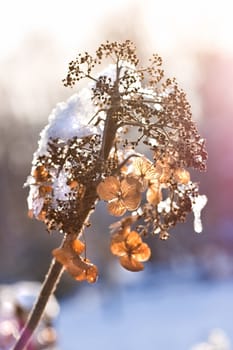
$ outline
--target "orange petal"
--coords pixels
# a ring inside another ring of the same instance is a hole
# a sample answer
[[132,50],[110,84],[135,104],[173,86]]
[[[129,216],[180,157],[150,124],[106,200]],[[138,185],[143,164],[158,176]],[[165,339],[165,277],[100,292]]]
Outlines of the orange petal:
[[190,173],[186,170],[182,168],[179,168],[175,170],[174,175],[175,180],[179,183],[183,184],[187,184],[190,180]]
[[121,200],[115,200],[117,201],[113,201],[109,203],[108,204],[107,206],[109,213],[115,216],[121,216],[126,212],[126,208]]
[[35,178],[36,182],[45,182],[47,181],[49,177],[49,173],[46,169],[44,165],[40,165],[38,166],[37,166],[35,170],[33,172],[32,176]]
[[43,197],[48,193],[51,193],[52,191],[52,187],[47,185],[48,186],[43,185],[39,187],[39,194],[42,198]]
[[135,169],[135,174],[140,177],[144,178],[148,181],[149,180],[156,179],[160,176],[161,172],[162,171],[158,172],[158,169],[155,168],[153,163],[148,159],[145,157],[141,157],[143,158],[139,158],[135,159],[133,164]]
[[136,260],[142,262],[146,261],[150,258],[151,254],[151,251],[149,247],[146,243],[142,243],[138,248],[136,248],[132,254],[132,257]]
[[126,246],[124,241],[118,241],[120,242],[112,241],[110,247],[110,249],[113,255],[119,256],[123,256],[127,254],[127,251]]
[[120,264],[126,269],[130,271],[131,271],[135,272],[140,271],[144,269],[144,267],[142,263],[134,259],[133,258],[126,255],[127,256],[122,256],[120,259]]
[[74,276],[73,274],[73,276],[76,280],[81,282],[82,281],[87,281],[89,283],[95,283],[98,277],[98,272],[97,267],[93,265],[92,268],[90,265],[86,270],[82,271]]
[[135,249],[136,248],[140,245],[142,244],[142,240],[140,236],[136,231],[131,231],[133,232],[130,232],[126,238],[125,243],[127,248],[131,250]]
[[117,178],[113,176],[108,176],[104,181],[100,182],[98,186],[97,187],[97,193],[101,200],[109,201],[117,197],[120,190],[120,182]]
[[122,180],[120,184],[120,187],[122,195],[123,198],[128,195],[131,194],[136,191],[139,192],[140,192],[141,188],[141,184],[139,180],[136,178],[132,176],[128,176]]
[[67,182],[68,186],[70,186],[71,189],[74,189],[78,187],[78,182],[75,180],[70,180]]
[[98,277],[98,270],[96,266],[92,264],[90,264],[86,272],[86,278],[88,283],[95,283]]
[[141,200],[141,186],[140,182],[136,179],[132,177],[128,177],[124,179],[123,179],[121,183],[122,199],[127,209],[133,211],[131,210],[135,210],[139,207]]
[[52,254],[56,259],[59,262],[63,265],[66,266],[71,261],[73,254],[72,256],[72,252],[64,248],[57,248],[52,251]]
[[162,172],[162,173],[159,179],[161,183],[165,183],[168,182],[171,176],[171,171],[170,167],[166,166],[167,167],[163,167]]
[[77,239],[76,239],[72,241],[72,247],[75,252],[79,255],[82,253],[83,253],[83,252],[85,248],[85,244],[79,240]]
[[136,157],[133,162],[133,164],[135,171],[135,175],[140,176],[144,176],[150,167],[152,163],[146,158],[144,157]]
[[83,259],[79,257],[78,259],[74,259],[73,261],[73,265],[67,267],[67,271],[78,281],[85,281],[85,280],[89,283],[93,283],[97,280],[98,274],[98,270],[96,266],[91,263],[90,263],[88,259]]
[[151,185],[148,189],[146,195],[147,200],[150,204],[155,205],[157,205],[162,199],[162,193],[160,188],[156,185]]
[[141,193],[139,192],[135,192],[131,195],[129,195],[125,197],[123,201],[125,206],[129,211],[133,211],[137,209],[139,206],[141,202]]
[[45,221],[46,217],[46,211],[45,210],[41,210],[41,211],[37,216],[36,218],[41,221]]

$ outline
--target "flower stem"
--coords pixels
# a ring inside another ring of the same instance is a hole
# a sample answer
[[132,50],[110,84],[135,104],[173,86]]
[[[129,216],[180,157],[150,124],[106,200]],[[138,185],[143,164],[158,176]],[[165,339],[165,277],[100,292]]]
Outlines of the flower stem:
[[[51,263],[47,274],[46,275],[41,291],[35,304],[31,312],[19,338],[16,342],[12,350],[22,350],[26,347],[42,316],[50,296],[53,294],[60,280],[62,274],[64,270],[63,265],[59,263],[56,259],[53,259]],[[75,239],[82,230],[86,220],[92,212],[94,204],[97,198],[96,193],[96,184],[90,184],[88,189],[83,200],[83,209],[80,213],[79,220],[80,218],[76,233],[70,234],[65,235],[62,245],[64,245],[66,241],[71,239],[71,238]]]
[[60,263],[53,259],[51,263],[47,274],[43,283],[41,291],[35,304],[29,316],[28,320],[23,329],[20,337],[12,349],[13,350],[23,350],[28,343],[42,316],[50,296],[54,292],[63,272],[63,267]]

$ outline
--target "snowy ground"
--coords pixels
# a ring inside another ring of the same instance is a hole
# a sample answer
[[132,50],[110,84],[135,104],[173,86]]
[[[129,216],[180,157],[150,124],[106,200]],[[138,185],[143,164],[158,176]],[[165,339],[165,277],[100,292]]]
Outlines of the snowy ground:
[[192,350],[193,346],[207,340],[208,336],[213,329],[219,328],[223,331],[232,347],[203,347],[203,350],[233,350],[233,280],[217,281],[204,281],[194,274],[186,273],[184,268],[184,274],[159,270],[152,274],[141,273],[135,274],[122,273],[122,283],[115,283],[109,290],[99,282],[93,286],[88,285],[74,296],[61,302],[61,310],[57,325],[60,338],[60,349],[69,350],[85,348],[85,350],[95,349],[124,350],[154,349],[163,350]]

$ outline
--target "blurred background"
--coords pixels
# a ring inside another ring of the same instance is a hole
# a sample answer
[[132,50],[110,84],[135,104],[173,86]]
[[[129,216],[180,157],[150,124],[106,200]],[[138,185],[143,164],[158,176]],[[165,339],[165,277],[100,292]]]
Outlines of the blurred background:
[[37,146],[39,132],[47,122],[48,115],[58,102],[65,100],[80,87],[72,89],[63,87],[62,80],[66,75],[68,64],[79,52],[87,51],[94,52],[99,44],[107,40],[131,40],[135,42],[140,59],[144,62],[155,52],[162,56],[167,77],[176,77],[180,85],[185,91],[192,106],[193,116],[203,137],[207,139],[208,158],[208,171],[204,173],[193,173],[193,178],[200,183],[200,192],[208,195],[208,203],[202,212],[203,234],[194,234],[192,214],[185,225],[179,225],[167,242],[156,239],[152,242],[153,255],[144,272],[135,274],[123,271],[109,253],[108,244],[108,226],[112,221],[101,204],[92,218],[93,225],[87,234],[88,254],[100,269],[100,278],[96,285],[78,284],[65,274],[56,294],[62,310],[55,321],[58,336],[57,349],[66,350],[76,349],[76,344],[87,349],[107,347],[111,349],[140,349],[144,347],[172,350],[233,349],[233,145],[232,141],[233,123],[233,42],[232,1],[170,0],[116,0],[82,1],[74,0],[0,1],[0,192],[0,283],[4,286],[22,281],[42,281],[51,259],[51,250],[60,244],[61,237],[55,234],[48,235],[43,224],[27,217],[27,191],[23,185],[30,171],[32,156]]

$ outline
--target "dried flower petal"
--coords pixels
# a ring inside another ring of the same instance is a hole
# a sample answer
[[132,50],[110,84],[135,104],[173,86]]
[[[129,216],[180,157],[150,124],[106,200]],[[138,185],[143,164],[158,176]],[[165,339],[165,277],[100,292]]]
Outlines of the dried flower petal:
[[71,244],[61,248],[54,249],[52,252],[53,256],[63,265],[69,274],[79,281],[86,281],[90,283],[94,283],[97,279],[98,273],[97,267],[91,263],[88,259],[84,259],[77,254],[77,251],[80,251],[84,248],[84,244],[78,240],[74,240]]
[[132,257],[136,260],[141,262],[145,262],[146,261],[150,258],[151,254],[151,251],[149,247],[146,243],[141,243],[135,250],[132,254]]
[[113,255],[120,256],[124,256],[126,253],[126,248],[124,240],[123,241],[119,241],[119,242],[116,241],[112,241],[111,244],[110,249]]
[[78,260],[76,261],[75,259],[75,266],[76,270],[67,268],[68,272],[78,281],[85,281],[85,279],[88,283],[92,283],[96,282],[98,275],[98,270],[96,266],[91,263],[90,263],[88,259],[81,259],[80,257],[80,261]]
[[142,271],[144,269],[144,265],[140,262],[136,260],[129,256],[125,255],[125,256],[120,257],[120,263],[122,266],[123,267],[128,270],[134,272]]
[[100,182],[98,186],[97,187],[97,193],[101,200],[109,201],[117,197],[118,193],[120,190],[120,182],[117,178],[113,176],[108,176],[104,181]]
[[52,187],[48,185],[46,186],[47,185],[43,185],[39,187],[39,194],[41,197],[45,197],[45,195],[52,192]]
[[148,202],[153,205],[158,205],[159,203],[162,199],[162,192],[160,188],[161,187],[156,184],[150,185],[147,191],[146,196]]
[[126,208],[124,204],[121,200],[116,200],[109,202],[107,206],[107,208],[110,214],[114,215],[115,216],[121,216],[126,212]]
[[65,248],[57,248],[52,251],[52,254],[56,259],[59,262],[63,265],[65,266],[69,263],[73,256],[72,252]]
[[132,211],[137,209],[140,204],[141,200],[141,194],[140,192],[141,186],[138,180],[132,177],[126,177],[128,178],[122,180],[121,185],[122,195],[122,199],[127,209]]
[[32,175],[35,179],[36,183],[45,182],[49,179],[49,173],[45,167],[44,165],[40,165],[36,167],[33,172],[33,175]]
[[179,183],[183,184],[187,184],[190,180],[190,173],[186,170],[182,168],[179,168],[175,170],[174,175],[175,180]]
[[85,244],[79,240],[77,239],[76,239],[72,241],[72,247],[75,252],[79,255],[82,254],[85,248]]
[[125,243],[126,241],[126,246],[128,250],[132,251],[136,248],[142,244],[142,240],[139,234],[135,231],[131,231],[126,238]]

